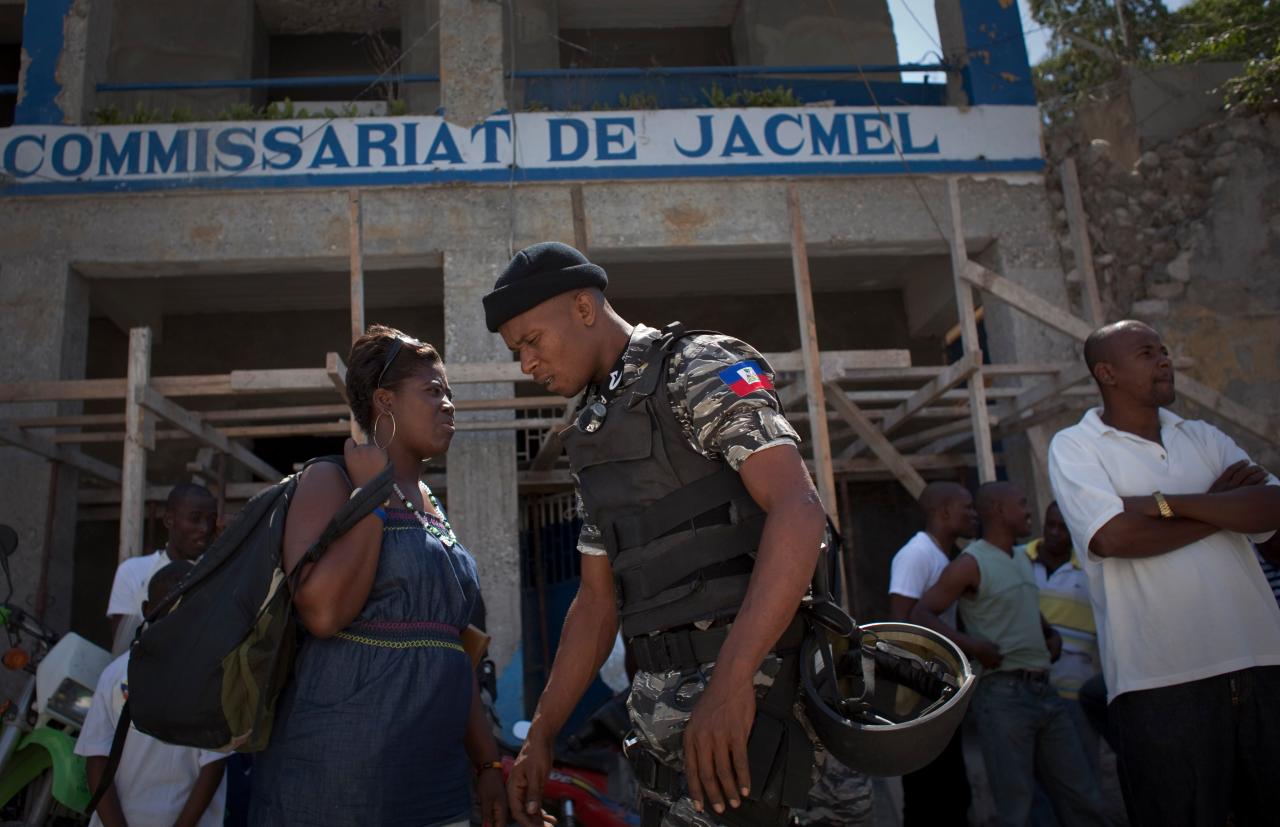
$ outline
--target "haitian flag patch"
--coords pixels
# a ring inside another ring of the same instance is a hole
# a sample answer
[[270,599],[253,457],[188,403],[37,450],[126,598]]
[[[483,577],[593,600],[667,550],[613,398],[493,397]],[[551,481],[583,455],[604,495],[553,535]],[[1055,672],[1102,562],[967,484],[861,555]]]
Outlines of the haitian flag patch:
[[753,360],[746,360],[733,365],[719,372],[719,377],[727,385],[740,397],[744,397],[757,390],[773,390],[774,386],[771,380],[760,368],[759,364]]

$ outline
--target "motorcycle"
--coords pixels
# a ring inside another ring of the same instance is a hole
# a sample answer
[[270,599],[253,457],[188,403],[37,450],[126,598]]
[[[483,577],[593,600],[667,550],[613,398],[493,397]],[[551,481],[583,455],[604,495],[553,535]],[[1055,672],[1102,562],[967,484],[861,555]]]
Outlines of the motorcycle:
[[[543,788],[543,810],[556,817],[558,827],[635,827],[640,824],[638,812],[620,802],[636,800],[636,785],[621,750],[622,741],[630,726],[625,705],[627,692],[622,692],[606,701],[574,732],[557,743],[552,769]],[[480,666],[481,697],[493,724],[502,757],[504,780],[509,781],[514,762],[528,730],[528,721],[519,721],[508,729],[502,728],[494,711],[497,690],[493,662],[485,659]]]
[[5,668],[28,675],[16,702],[6,702],[0,732],[0,826],[17,825],[82,824],[85,820],[85,810],[91,797],[83,757],[74,754],[75,741],[90,706],[98,678],[112,658],[108,652],[73,633],[59,635],[10,601],[13,591],[8,559],[19,543],[14,529],[0,524],[0,566],[8,591],[0,607],[0,620],[12,646],[1,659]]

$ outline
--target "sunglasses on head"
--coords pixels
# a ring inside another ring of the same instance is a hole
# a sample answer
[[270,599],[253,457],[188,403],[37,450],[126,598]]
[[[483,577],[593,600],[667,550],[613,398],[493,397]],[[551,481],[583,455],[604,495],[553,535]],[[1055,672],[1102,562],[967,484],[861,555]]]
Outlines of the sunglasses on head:
[[402,348],[406,344],[417,345],[421,344],[416,340],[400,337],[396,337],[385,358],[382,367],[375,383],[375,388],[382,387],[382,383],[387,372]]

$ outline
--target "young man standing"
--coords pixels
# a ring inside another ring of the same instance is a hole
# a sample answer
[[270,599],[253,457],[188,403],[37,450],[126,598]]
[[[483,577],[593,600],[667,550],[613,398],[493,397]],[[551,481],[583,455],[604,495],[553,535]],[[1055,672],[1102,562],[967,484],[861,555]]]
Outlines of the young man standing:
[[[925,515],[925,530],[917,532],[895,555],[891,563],[890,594],[890,614],[893,621],[909,622],[912,611],[921,596],[935,584],[951,560],[956,540],[973,538],[978,532],[978,520],[971,493],[955,482],[938,481],[927,484],[918,501]],[[965,824],[971,800],[971,792],[964,760],[961,731],[958,727],[951,740],[938,758],[920,770],[903,776],[903,827]],[[952,605],[941,616],[950,627],[956,627],[956,609]]]
[[212,540],[217,511],[217,500],[207,488],[194,483],[181,483],[174,486],[167,498],[163,521],[168,537],[165,547],[148,555],[130,558],[121,562],[116,571],[109,599],[107,614],[113,633],[112,653],[117,655],[126,651],[143,616],[142,608],[151,577],[170,562],[181,561],[196,562]]
[[[177,827],[222,827],[225,796],[224,772],[227,756],[220,753],[169,744],[130,728],[114,779],[93,815],[89,827],[145,827],[149,825],[173,825]],[[118,720],[128,695],[128,651],[107,666],[100,678],[74,752],[85,757],[89,789],[96,789],[106,769]],[[142,611],[164,599],[193,568],[189,561],[176,561],[163,566],[150,580]]]
[[484,299],[487,323],[520,358],[521,369],[543,388],[568,398],[587,390],[575,423],[561,432],[583,508],[581,585],[567,616],[554,664],[507,788],[512,811],[522,824],[535,824],[555,737],[612,647],[619,622],[639,665],[628,704],[639,741],[629,749],[642,783],[642,823],[650,826],[787,824],[789,807],[805,805],[814,767],[812,744],[794,712],[799,674],[796,650],[803,632],[796,611],[813,575],[824,536],[825,514],[797,447],[798,438],[781,411],[770,368],[758,351],[729,336],[630,325],[605,301],[606,273],[570,246],[545,242],[520,251]]
[[[979,487],[975,505],[982,524],[982,539],[970,543],[919,601],[912,612],[912,620],[946,635],[983,667],[970,709],[982,739],[982,750],[1000,823],[1009,827],[1024,827],[1031,812],[1036,780],[1046,789],[1060,823],[1071,825],[1103,825],[1101,793],[1064,702],[1049,683],[1049,668],[1061,651],[1062,639],[1040,614],[1038,592],[1027,555],[1014,552],[1015,541],[1030,532],[1031,515],[1025,494],[1008,482],[992,482]],[[962,633],[939,616],[957,601],[966,632]]]
[[1249,541],[1264,542],[1280,525],[1280,489],[1274,476],[1257,467],[1229,437],[1205,422],[1183,419],[1165,408],[1175,400],[1173,363],[1157,332],[1139,321],[1122,321],[1100,328],[1087,339],[1083,354],[1102,395],[1103,406],[1088,411],[1080,423],[1057,434],[1050,447],[1050,481],[1077,549],[1087,550],[1086,564],[1109,699],[1108,712],[1129,819],[1134,826],[1224,824],[1233,810],[1236,824],[1272,823],[1280,806],[1280,690],[1280,614]]

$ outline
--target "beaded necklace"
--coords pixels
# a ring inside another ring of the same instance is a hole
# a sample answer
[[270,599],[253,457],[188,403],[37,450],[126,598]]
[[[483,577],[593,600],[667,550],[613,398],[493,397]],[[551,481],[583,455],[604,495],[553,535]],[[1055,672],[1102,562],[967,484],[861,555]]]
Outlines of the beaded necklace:
[[444,531],[413,505],[396,483],[393,482],[393,490],[408,511],[413,514],[427,532],[436,537],[446,548],[450,548],[457,543],[457,538],[445,513],[438,500],[428,487],[426,487],[426,495],[439,514],[444,527]]

